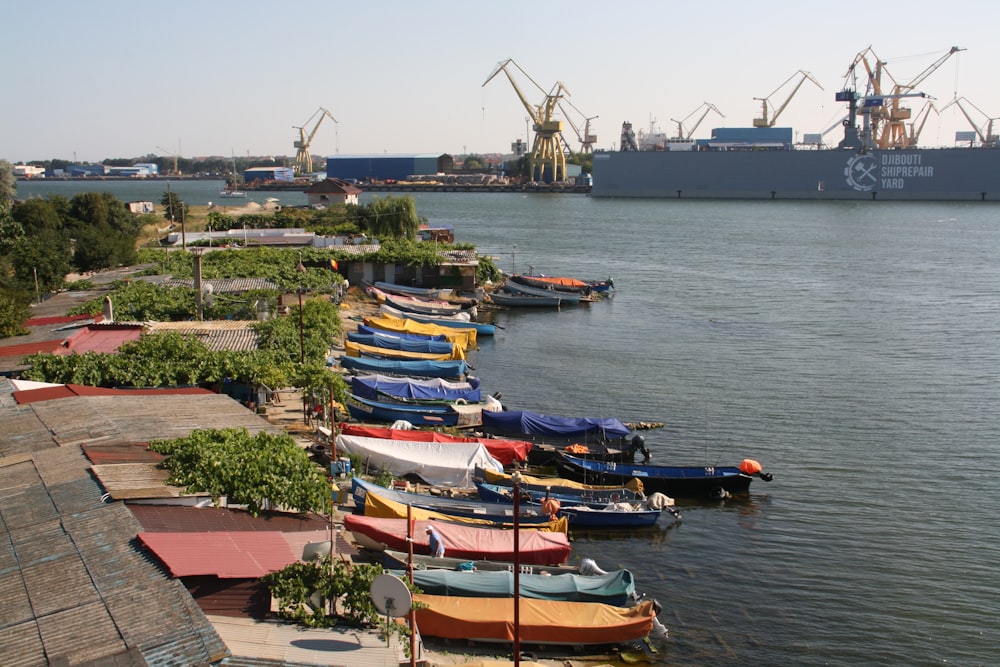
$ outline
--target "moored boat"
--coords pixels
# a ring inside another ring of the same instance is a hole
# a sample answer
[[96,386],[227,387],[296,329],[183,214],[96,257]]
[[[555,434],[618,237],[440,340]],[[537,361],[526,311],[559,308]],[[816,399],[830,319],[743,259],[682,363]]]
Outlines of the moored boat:
[[370,327],[391,332],[431,335],[440,335],[467,350],[477,348],[478,329],[469,323],[459,327],[442,325],[431,322],[419,321],[396,311],[398,313],[393,315],[383,313],[380,317],[368,317],[364,318],[364,324]]
[[556,297],[560,300],[560,304],[577,304],[582,300],[583,294],[579,292],[558,290],[551,286],[538,286],[522,281],[520,276],[509,276],[505,281],[504,286],[507,291],[515,294],[544,297]]
[[424,404],[441,403],[449,403],[461,401],[471,404],[483,402],[483,394],[476,379],[475,386],[470,382],[449,382],[440,378],[432,379],[397,377],[375,374],[371,375],[350,376],[350,393],[370,400]]
[[448,354],[450,358],[460,359],[465,357],[463,349],[459,348],[457,354],[455,344],[444,340],[434,340],[423,338],[405,338],[387,333],[372,333],[350,332],[347,336],[348,341],[372,347],[418,352]]
[[498,290],[489,293],[488,298],[496,305],[511,308],[529,307],[558,308],[565,302],[559,295],[540,295],[518,294],[507,291]]
[[[531,442],[498,438],[486,438],[457,436],[433,430],[410,430],[396,429],[367,425],[345,423],[340,425],[341,434],[392,440],[426,442],[457,443],[479,443],[503,466],[525,461],[533,446]],[[474,475],[492,479],[494,475],[502,475],[502,473],[491,469],[484,469],[476,467],[474,471]]]
[[364,467],[373,471],[384,469],[398,477],[414,473],[429,485],[470,489],[474,486],[472,475],[476,466],[494,470],[502,470],[502,466],[481,443],[447,443],[407,441],[347,435],[342,433],[334,439],[338,453],[358,454],[364,461]]
[[440,327],[463,329],[472,328],[480,335],[494,335],[497,327],[492,324],[470,321],[465,321],[445,316],[428,316],[415,313],[405,313],[383,303],[380,307],[380,312],[384,315],[404,319],[409,319],[419,323],[438,325]]
[[367,345],[348,340],[344,344],[345,355],[352,357],[363,357],[402,360],[418,360],[441,361],[453,359],[464,359],[464,352],[459,348],[453,347],[451,352],[420,352]]
[[606,292],[614,288],[614,282],[610,277],[604,280],[585,280],[569,277],[554,277],[542,275],[518,274],[516,277],[518,281],[539,287],[551,287],[559,291],[575,292],[586,294],[593,292]]
[[409,376],[439,378],[463,378],[466,374],[468,367],[464,360],[448,360],[442,361],[420,360],[401,360],[360,357],[353,357],[344,355],[338,359],[340,366],[350,371],[368,374],[389,374],[401,376]]
[[441,299],[450,295],[454,292],[451,288],[429,288],[399,285],[399,284],[380,281],[375,281],[374,286],[384,292],[406,296],[413,296],[431,299]]
[[474,426],[480,424],[482,407],[478,405],[454,405],[446,403],[430,404],[413,404],[372,400],[351,393],[347,395],[346,406],[352,417],[360,422],[380,422],[393,423],[402,419],[414,425],[449,426]]

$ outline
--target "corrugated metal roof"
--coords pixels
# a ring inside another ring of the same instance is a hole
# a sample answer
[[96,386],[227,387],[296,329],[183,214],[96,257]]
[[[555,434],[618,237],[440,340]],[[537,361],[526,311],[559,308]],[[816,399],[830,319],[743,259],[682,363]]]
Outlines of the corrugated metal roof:
[[82,448],[85,455],[92,464],[99,465],[107,465],[129,463],[156,463],[163,460],[164,456],[148,449],[148,443],[120,443],[101,445],[90,445],[84,444]]
[[149,331],[155,333],[170,331],[193,335],[210,350],[217,351],[227,350],[248,351],[257,349],[259,340],[256,330],[252,327],[257,321],[213,321],[209,322],[153,322],[147,324]]
[[[203,279],[201,284],[211,286],[213,293],[219,294],[240,293],[252,290],[276,290],[280,288],[272,280],[263,278],[235,278],[231,279]],[[179,286],[193,288],[194,284],[193,279],[169,279],[162,283],[167,286]],[[254,240],[258,240],[255,235]]]
[[151,389],[130,389],[107,388],[73,384],[67,384],[13,392],[13,397],[20,404],[24,405],[41,401],[48,401],[79,396],[156,396],[179,395],[209,395],[214,394],[210,390],[196,387],[179,387]]
[[[276,531],[241,531],[237,532],[202,532],[138,533],[139,540],[156,554],[175,577],[213,575],[223,578],[259,578],[271,572],[277,571],[300,559],[301,550],[297,555],[283,533]],[[314,541],[321,541],[325,533],[321,531],[310,534]]]
[[[274,531],[285,532],[310,532],[327,529],[327,520],[321,516],[312,514],[302,515],[274,512],[262,512],[257,518],[242,510],[226,508],[198,508],[164,505],[129,504],[128,507],[146,532]],[[349,546],[344,542],[345,553]]]

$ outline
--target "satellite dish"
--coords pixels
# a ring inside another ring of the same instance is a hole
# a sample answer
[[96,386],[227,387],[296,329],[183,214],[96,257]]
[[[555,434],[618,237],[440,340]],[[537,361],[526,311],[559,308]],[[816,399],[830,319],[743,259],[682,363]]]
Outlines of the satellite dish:
[[303,549],[302,558],[303,561],[314,561],[330,554],[331,552],[331,541],[323,541],[321,542],[311,542],[306,544]]
[[390,617],[401,617],[408,614],[412,605],[412,598],[409,590],[404,582],[399,578],[393,575],[385,573],[377,576],[372,583],[370,590],[370,594],[374,604],[380,613]]

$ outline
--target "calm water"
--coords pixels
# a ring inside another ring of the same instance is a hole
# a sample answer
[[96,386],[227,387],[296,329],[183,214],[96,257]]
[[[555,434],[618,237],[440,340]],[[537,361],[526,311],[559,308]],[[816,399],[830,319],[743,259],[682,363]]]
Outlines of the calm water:
[[[635,571],[639,588],[660,599],[671,638],[652,665],[993,665],[1000,650],[1000,534],[995,472],[1000,464],[1000,345],[1000,262],[1000,208],[990,205],[840,203],[609,201],[580,196],[417,194],[420,214],[456,226],[458,237],[497,257],[503,268],[598,278],[612,275],[619,289],[610,301],[553,312],[504,312],[495,319],[504,329],[471,359],[488,392],[501,391],[509,407],[570,416],[613,416],[625,421],[663,421],[666,428],[645,433],[656,463],[736,465],[744,457],[757,458],[774,477],[770,485],[756,479],[748,501],[682,505],[683,521],[653,533],[624,537],[577,535],[573,555],[594,557],[604,568],[625,566]],[[116,194],[125,199],[158,198],[162,183],[150,194]],[[210,201],[219,184],[196,184]],[[203,203],[177,186],[188,203]],[[20,196],[33,194],[19,183]]]

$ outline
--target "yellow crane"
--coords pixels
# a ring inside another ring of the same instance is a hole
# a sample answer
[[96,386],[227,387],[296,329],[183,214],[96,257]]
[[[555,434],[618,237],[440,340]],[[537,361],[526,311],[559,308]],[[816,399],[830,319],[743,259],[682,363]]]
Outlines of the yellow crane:
[[[701,105],[681,120],[671,119],[671,121],[677,124],[677,139],[687,140],[691,139],[694,133],[703,120],[704,120],[708,113],[713,111],[725,119],[725,116],[718,109],[715,105],[704,101]],[[685,122],[699,111],[703,111],[689,130],[685,130],[684,122]]]
[[507,77],[530,118],[535,135],[529,160],[531,179],[541,181],[550,180],[555,181],[566,180],[566,161],[562,146],[564,142],[562,137],[563,121],[553,117],[559,101],[570,93],[561,82],[557,82],[545,96],[541,104],[534,106],[527,99],[507,67],[513,65],[540,90],[544,91],[513,59],[507,59],[499,64],[482,85],[484,87],[502,71]]
[[[768,96],[764,98],[753,98],[761,102],[762,114],[760,118],[753,119],[753,127],[773,127],[781,113],[785,110],[792,99],[806,80],[809,80],[822,90],[823,88],[815,78],[808,72],[804,70],[798,70]],[[769,120],[769,108],[773,108],[770,102],[770,98],[776,94],[797,76],[800,77],[798,81],[786,99],[778,108],[774,110]]]
[[[863,64],[868,78],[868,100],[875,101],[880,97],[884,98],[884,103],[863,107],[857,111],[870,116],[872,143],[879,148],[907,148],[915,145],[913,137],[920,133],[907,128],[907,123],[912,117],[912,108],[901,106],[903,99],[911,97],[928,97],[922,93],[914,93],[916,87],[948,60],[953,54],[965,49],[954,46],[907,83],[898,83],[886,69],[887,62],[878,58],[870,46],[857,55],[847,74],[853,74],[857,65]],[[892,87],[883,86],[883,75],[887,76]]]
[[[293,126],[293,128],[299,130],[299,140],[293,143],[293,147],[297,149],[295,164],[295,169],[298,174],[307,174],[313,172],[313,165],[310,150],[310,146],[324,118],[329,117],[334,123],[338,122],[328,110],[320,106],[317,111],[305,122],[303,126]],[[319,114],[319,117],[312,129],[307,136],[305,127]]]
[[597,135],[592,133],[590,125],[591,121],[599,118],[599,116],[587,117],[576,107],[568,100],[563,100],[584,119],[584,129],[581,131],[573,121],[570,115],[563,106],[561,100],[558,105],[564,116],[567,122],[573,130],[581,144],[581,152],[585,154],[589,154],[593,152],[593,146],[597,141]]
[[173,157],[173,168],[169,175],[180,175],[178,164],[178,154],[171,152],[164,148],[157,146],[156,148],[164,153],[169,156]]
[[[997,135],[993,133],[993,122],[998,118],[989,118],[984,112],[971,102],[964,97],[957,97],[942,108],[942,111],[953,105],[957,107],[969,123],[982,145],[986,147],[995,147],[1000,139]],[[986,119],[985,125],[981,127],[974,121],[972,116],[966,108],[966,105],[970,107]]]

